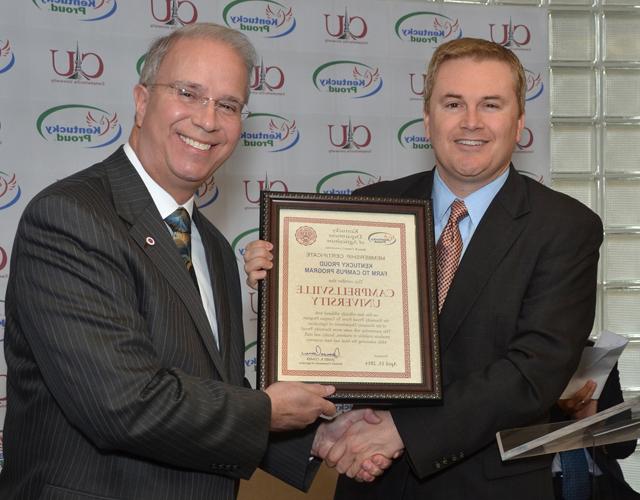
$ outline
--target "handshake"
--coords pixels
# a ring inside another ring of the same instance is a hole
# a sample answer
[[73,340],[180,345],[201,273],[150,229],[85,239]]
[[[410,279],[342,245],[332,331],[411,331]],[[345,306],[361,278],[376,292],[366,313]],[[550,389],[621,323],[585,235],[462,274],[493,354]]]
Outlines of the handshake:
[[[311,451],[312,455],[323,460],[330,467],[335,467],[338,472],[358,481],[371,482],[392,464],[392,460],[400,456],[404,449],[403,441],[397,431],[390,412],[363,409],[349,411],[319,425],[315,435]],[[271,431],[281,431],[305,427],[321,416],[333,416],[336,411],[335,406],[324,398],[334,392],[334,387],[315,384],[305,384],[297,382],[277,382],[267,388],[265,392],[270,396],[272,404]]]

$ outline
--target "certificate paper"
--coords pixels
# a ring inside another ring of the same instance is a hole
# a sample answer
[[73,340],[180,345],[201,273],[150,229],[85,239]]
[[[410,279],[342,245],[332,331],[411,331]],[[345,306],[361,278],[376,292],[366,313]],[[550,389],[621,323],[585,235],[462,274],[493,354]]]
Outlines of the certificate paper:
[[259,360],[262,382],[295,381],[336,384],[339,399],[395,400],[406,399],[439,399],[440,392],[436,329],[431,301],[435,298],[431,256],[427,242],[433,240],[428,202],[410,202],[407,209],[388,200],[371,203],[369,199],[339,196],[268,193],[263,221],[274,247],[274,267],[261,294],[261,324],[266,329],[261,335]]

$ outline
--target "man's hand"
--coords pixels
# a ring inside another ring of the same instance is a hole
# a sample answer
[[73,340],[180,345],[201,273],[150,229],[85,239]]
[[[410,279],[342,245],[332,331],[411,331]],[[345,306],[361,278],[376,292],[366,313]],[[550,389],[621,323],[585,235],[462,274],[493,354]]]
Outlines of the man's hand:
[[[378,424],[382,421],[378,415],[371,409],[366,409],[362,410],[353,410],[345,413],[339,416],[333,421],[324,423],[320,425],[316,434],[311,451],[312,455],[324,459],[331,449],[351,426],[354,423],[362,420],[374,425]],[[377,455],[366,461],[366,469],[359,472],[357,478],[358,480],[370,482],[383,473],[391,464],[392,460],[381,455]]]
[[269,242],[261,240],[256,240],[251,242],[245,247],[245,251],[243,257],[245,263],[244,266],[245,273],[247,274],[247,285],[256,290],[258,281],[266,277],[266,271],[272,269],[273,265],[273,255],[272,253],[273,245]]
[[363,419],[352,424],[346,431],[342,437],[331,449],[324,460],[331,468],[335,466],[338,472],[356,480],[371,481],[378,469],[389,467],[391,458],[397,458],[404,451],[404,444],[396,428],[390,413],[386,411],[375,413],[382,421],[378,424],[372,424]]
[[335,405],[324,398],[336,392],[334,386],[325,386],[317,384],[307,384],[299,382],[275,382],[264,391],[271,398],[271,418],[270,431],[281,431],[304,428],[315,421],[320,415],[333,416],[336,411]]
[[594,415],[597,411],[597,400],[591,399],[596,389],[597,385],[593,380],[588,380],[583,387],[567,399],[558,400],[557,404],[564,413],[572,418],[577,420]]
[[319,426],[315,436],[311,451],[312,455],[322,459],[326,457],[330,450],[343,435],[352,424],[363,419],[372,424],[377,424],[382,422],[372,409],[364,409],[362,410],[354,410],[346,412],[336,418],[332,421],[324,422]]

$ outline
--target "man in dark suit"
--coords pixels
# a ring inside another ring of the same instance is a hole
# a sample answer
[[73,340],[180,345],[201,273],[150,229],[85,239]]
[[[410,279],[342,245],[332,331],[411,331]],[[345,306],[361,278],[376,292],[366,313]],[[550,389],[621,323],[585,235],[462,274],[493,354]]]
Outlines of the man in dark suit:
[[[584,464],[589,472],[588,489],[588,498],[592,497],[599,500],[640,500],[640,495],[625,481],[622,470],[617,461],[628,457],[634,452],[637,444],[635,440],[627,441],[589,448],[579,451],[586,454]],[[552,410],[551,415],[553,421],[564,421],[570,419],[580,419],[592,416],[599,412],[623,402],[623,396],[620,383],[617,365],[612,370],[605,383],[598,399],[591,399],[596,389],[596,383],[590,380],[579,390],[569,398],[560,400]],[[563,500],[565,496],[563,481],[566,473],[562,469],[564,462],[558,453],[554,458],[552,467],[555,496],[556,500]],[[624,413],[611,418],[611,423],[617,420],[624,420],[630,417]]]
[[[602,238],[602,224],[597,216],[581,204],[518,173],[509,162],[524,125],[525,74],[514,53],[497,44],[477,39],[459,39],[440,46],[432,57],[426,78],[424,120],[436,159],[436,169],[397,180],[370,185],[355,194],[432,199],[438,245],[439,328],[444,399],[440,407],[399,407],[378,413],[383,422],[373,427],[365,419],[353,424],[333,447],[321,454],[342,473],[368,482],[387,463],[382,459],[404,454],[374,483],[358,482],[343,476],[338,480],[336,499],[506,499],[530,500],[553,499],[549,456],[502,463],[495,440],[497,430],[543,422],[576,367],[582,348],[594,321],[598,253]],[[245,267],[251,285],[271,268],[270,245],[258,241],[251,247]],[[450,283],[440,280],[454,276]]]
[[248,478],[259,464],[300,488],[307,488],[318,463],[308,461],[314,432],[274,434],[269,446],[270,432],[304,428],[322,414],[333,414],[335,406],[324,399],[333,388],[316,385],[274,384],[263,393],[249,389],[244,378],[244,345],[239,282],[235,257],[224,237],[193,205],[194,192],[230,156],[238,141],[248,93],[248,75],[254,63],[255,51],[244,35],[214,24],[202,24],[180,29],[152,44],[138,85],[134,88],[135,122],[128,143],[105,160],[42,191],[26,208],[15,239],[7,293],[5,346],[8,369],[8,405],[4,433],[5,464],[0,479],[0,496],[3,500],[68,499],[202,500],[235,498],[240,478]]

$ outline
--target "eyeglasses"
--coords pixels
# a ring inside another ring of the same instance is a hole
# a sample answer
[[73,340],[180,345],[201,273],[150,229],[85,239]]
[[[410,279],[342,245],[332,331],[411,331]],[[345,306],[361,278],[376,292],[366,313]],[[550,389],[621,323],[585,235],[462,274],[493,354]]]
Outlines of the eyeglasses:
[[209,102],[213,102],[216,113],[223,117],[234,118],[238,118],[242,120],[246,119],[250,113],[246,105],[237,101],[230,99],[216,99],[212,97],[204,96],[195,90],[187,88],[179,83],[153,83],[145,86],[152,88],[155,87],[164,87],[172,90],[180,102],[189,107],[194,109],[200,106],[207,106]]

